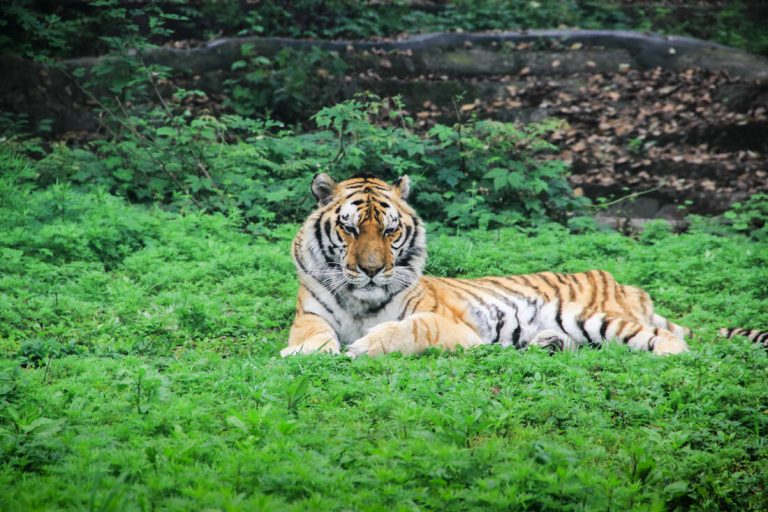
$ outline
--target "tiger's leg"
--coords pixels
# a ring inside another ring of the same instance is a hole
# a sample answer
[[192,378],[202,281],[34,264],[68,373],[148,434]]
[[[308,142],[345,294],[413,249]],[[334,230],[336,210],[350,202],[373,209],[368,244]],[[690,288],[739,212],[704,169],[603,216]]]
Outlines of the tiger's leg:
[[340,354],[340,347],[337,336],[331,325],[318,315],[311,313],[301,313],[297,312],[289,334],[289,342],[288,347],[280,351],[282,357],[299,354],[306,354],[318,352],[327,352],[335,354]]
[[597,339],[601,344],[608,340],[615,339],[634,349],[652,351],[658,355],[676,354],[688,352],[688,347],[685,341],[666,329],[657,327],[652,327],[619,317],[614,317],[598,314],[591,317],[584,322],[584,332],[590,335],[590,340],[597,333]]
[[667,330],[679,339],[683,339],[686,337],[691,335],[691,330],[673,322],[660,315],[654,313],[651,318],[651,323],[656,327]]
[[566,335],[559,331],[552,329],[545,329],[538,332],[532,340],[528,344],[528,346],[538,346],[549,351],[550,353],[561,351],[574,351],[578,349],[578,344],[571,337]]
[[400,352],[406,354],[420,353],[430,347],[436,347],[446,350],[454,350],[458,345],[466,348],[483,343],[477,333],[467,324],[433,313],[426,312],[415,314],[401,321],[384,322],[371,329],[368,334],[353,342],[348,348],[347,354],[352,357],[366,354],[370,356],[375,356],[393,352]]
[[682,340],[691,334],[691,330],[674,323],[659,314],[655,313],[653,303],[648,293],[641,289],[633,286],[624,285],[620,285],[623,295],[629,299],[624,305],[632,309],[637,319],[654,327],[666,330],[676,337]]

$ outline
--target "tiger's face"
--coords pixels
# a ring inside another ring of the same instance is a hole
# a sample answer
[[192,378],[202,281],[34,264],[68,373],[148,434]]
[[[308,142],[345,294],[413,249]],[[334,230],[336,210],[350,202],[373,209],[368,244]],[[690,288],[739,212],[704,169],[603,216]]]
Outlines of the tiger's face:
[[345,291],[360,299],[372,301],[384,299],[416,282],[420,276],[426,254],[424,230],[416,214],[405,201],[409,191],[409,180],[406,175],[391,185],[372,177],[357,177],[338,183],[325,174],[320,174],[313,179],[312,190],[318,201],[318,209],[311,217],[312,231],[323,266],[321,275],[323,284],[334,293]]

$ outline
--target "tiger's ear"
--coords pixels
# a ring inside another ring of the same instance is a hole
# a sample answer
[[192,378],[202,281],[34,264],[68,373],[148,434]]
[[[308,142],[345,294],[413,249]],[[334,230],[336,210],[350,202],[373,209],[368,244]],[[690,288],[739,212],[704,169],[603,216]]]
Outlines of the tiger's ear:
[[319,205],[325,205],[329,203],[336,192],[337,184],[327,173],[322,173],[316,175],[313,179],[311,189],[313,194],[316,198]]
[[395,180],[393,183],[393,187],[395,192],[401,199],[406,200],[408,197],[410,190],[410,180],[407,175],[403,175]]

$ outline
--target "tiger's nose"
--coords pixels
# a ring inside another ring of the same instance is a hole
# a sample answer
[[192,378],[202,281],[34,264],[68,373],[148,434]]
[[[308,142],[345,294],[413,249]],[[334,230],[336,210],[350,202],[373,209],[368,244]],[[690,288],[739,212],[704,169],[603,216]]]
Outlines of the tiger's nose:
[[367,266],[359,265],[360,270],[362,271],[371,278],[375,277],[384,267],[383,265],[377,265]]

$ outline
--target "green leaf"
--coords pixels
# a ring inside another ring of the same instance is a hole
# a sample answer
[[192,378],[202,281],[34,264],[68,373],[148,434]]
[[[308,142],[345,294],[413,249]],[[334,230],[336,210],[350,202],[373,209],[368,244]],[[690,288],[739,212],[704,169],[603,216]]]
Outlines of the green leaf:
[[158,137],[171,137],[176,136],[178,132],[177,131],[176,129],[168,126],[164,126],[157,128],[155,132]]

